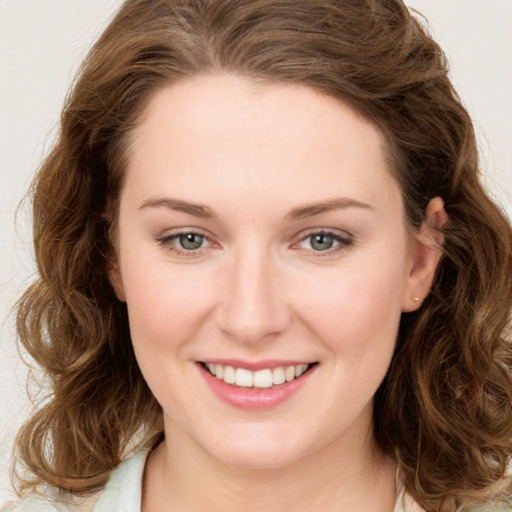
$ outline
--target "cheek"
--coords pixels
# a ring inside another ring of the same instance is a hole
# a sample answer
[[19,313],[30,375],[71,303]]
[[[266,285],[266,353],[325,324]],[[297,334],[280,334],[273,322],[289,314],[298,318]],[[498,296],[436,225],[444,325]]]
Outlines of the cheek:
[[404,260],[392,261],[385,258],[381,260],[374,259],[365,263],[360,261],[357,267],[349,265],[330,272],[323,277],[318,275],[308,283],[307,289],[300,293],[296,292],[296,296],[301,298],[301,304],[298,308],[302,313],[303,321],[322,339],[335,351],[342,350],[345,358],[350,357],[358,359],[364,356],[366,349],[379,352],[392,353],[396,339],[401,313],[402,290],[404,283]]
[[124,284],[132,339],[136,350],[142,358],[153,351],[174,351],[196,335],[209,311],[211,290],[205,275],[201,277],[193,266],[183,266],[178,272],[170,265],[139,261],[129,262],[123,270],[126,277]]
[[179,273],[169,265],[152,263],[147,265],[139,260],[138,264],[125,267],[125,287],[131,337],[138,364],[144,377],[157,400],[164,406],[166,413],[175,416],[178,412],[192,407],[188,399],[195,391],[197,383],[191,380],[191,373],[187,372],[192,355],[191,348],[195,344],[190,342],[201,337],[201,331],[204,327],[206,318],[209,314],[211,286],[207,286],[208,280],[198,278],[197,268],[192,275],[192,267],[181,267]]

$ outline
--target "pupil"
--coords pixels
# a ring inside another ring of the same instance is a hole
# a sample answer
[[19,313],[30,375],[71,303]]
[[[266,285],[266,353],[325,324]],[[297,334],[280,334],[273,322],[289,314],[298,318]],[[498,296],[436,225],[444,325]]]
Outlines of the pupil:
[[180,235],[179,240],[182,247],[187,250],[192,250],[197,249],[201,247],[203,240],[203,236],[192,233],[189,233],[184,235]]
[[333,244],[333,239],[331,236],[320,234],[318,234],[313,236],[312,242],[311,244],[313,249],[318,251],[322,250],[326,250],[332,248]]

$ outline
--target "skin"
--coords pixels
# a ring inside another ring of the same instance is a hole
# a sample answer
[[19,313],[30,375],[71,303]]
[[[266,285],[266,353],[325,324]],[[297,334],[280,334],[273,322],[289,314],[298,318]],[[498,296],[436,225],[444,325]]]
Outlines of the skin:
[[[343,103],[297,84],[258,85],[234,76],[224,75],[196,78],[169,86],[157,92],[132,135],[126,181],[121,194],[116,255],[112,256],[110,278],[120,300],[127,302],[134,349],[143,374],[164,412],[166,441],[150,454],[144,477],[142,511],[231,510],[338,510],[393,511],[396,465],[379,451],[372,437],[373,396],[390,364],[402,312],[415,310],[428,293],[440,253],[437,247],[442,241],[435,229],[447,220],[439,197],[429,203],[425,225],[412,236],[405,223],[401,193],[386,164],[384,138],[377,128]],[[235,358],[250,362],[279,359],[318,363],[303,389],[272,410],[244,411],[217,398],[206,384],[197,362],[211,358]],[[194,232],[203,237],[199,249],[188,250],[180,246],[179,234]],[[314,250],[311,235],[328,232],[333,247]],[[175,200],[205,207],[200,211]],[[307,207],[329,203],[330,207],[313,209]]]

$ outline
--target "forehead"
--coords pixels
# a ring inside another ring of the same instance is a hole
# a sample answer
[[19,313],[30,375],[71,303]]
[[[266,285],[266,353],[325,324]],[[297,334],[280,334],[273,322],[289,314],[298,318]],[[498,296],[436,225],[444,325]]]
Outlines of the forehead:
[[298,202],[321,200],[330,195],[347,195],[363,201],[378,201],[383,185],[397,187],[388,170],[385,140],[378,128],[346,104],[303,85],[289,84],[262,84],[229,75],[196,77],[165,87],[154,95],[132,135],[128,159],[127,179],[139,193],[152,194],[157,186],[166,186],[183,195],[197,194],[214,195],[222,189],[233,198],[249,194],[267,193],[268,197],[282,195],[285,190]]

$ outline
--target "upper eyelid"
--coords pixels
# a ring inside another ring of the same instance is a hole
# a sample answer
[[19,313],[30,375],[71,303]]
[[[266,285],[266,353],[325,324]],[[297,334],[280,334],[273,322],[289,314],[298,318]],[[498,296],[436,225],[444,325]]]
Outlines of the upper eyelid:
[[330,228],[312,228],[299,232],[294,238],[294,244],[298,242],[303,240],[308,237],[317,234],[321,234],[333,236],[335,239],[349,240],[353,241],[354,237],[352,234],[346,231]]
[[[354,242],[354,238],[352,234],[344,230],[340,230],[331,228],[317,227],[303,230],[294,236],[290,245],[295,245],[312,235],[319,234],[329,235],[338,240]],[[155,237],[156,241],[160,242],[175,238],[185,234],[196,234],[202,236],[211,243],[218,243],[215,236],[203,229],[195,227],[188,227],[184,228],[176,228],[169,230],[163,234]]]
[[194,227],[188,227],[184,228],[176,228],[164,230],[162,234],[154,237],[159,240],[167,238],[172,238],[187,234],[196,234],[208,239],[208,240],[212,240],[214,238],[212,234],[205,230],[200,228]]
[[[346,236],[339,234],[339,231],[324,229],[313,229],[305,234],[299,234],[295,241],[288,247],[292,250],[300,252],[315,258],[331,258],[340,256],[347,251],[352,249],[354,245],[354,240],[353,236],[343,231]],[[337,245],[328,249],[321,251],[316,251],[311,248],[305,248],[298,246],[305,240],[315,234],[322,234],[332,236],[337,241]]]
[[[210,236],[205,235],[197,230],[181,230],[171,233],[170,233],[155,237],[155,241],[160,246],[170,253],[172,253],[176,256],[183,258],[190,258],[199,257],[204,254],[204,251],[215,244]],[[178,245],[174,239],[187,234],[195,234],[204,238],[208,243],[206,247],[200,247],[196,249],[190,249],[188,250]]]
[[[154,236],[154,240],[160,245],[164,247],[164,246],[172,241],[183,235],[189,234],[193,234],[198,235],[202,237],[207,241],[210,246],[216,244],[212,236],[207,234],[203,230],[196,228],[188,228],[184,229],[178,228],[174,231],[168,231],[161,235]],[[200,247],[200,248],[193,250],[186,251],[190,253],[190,254],[197,253],[207,248],[208,247]],[[185,249],[181,249],[177,248],[173,249],[172,250],[179,251],[185,251]],[[171,251],[169,247],[166,248]]]

